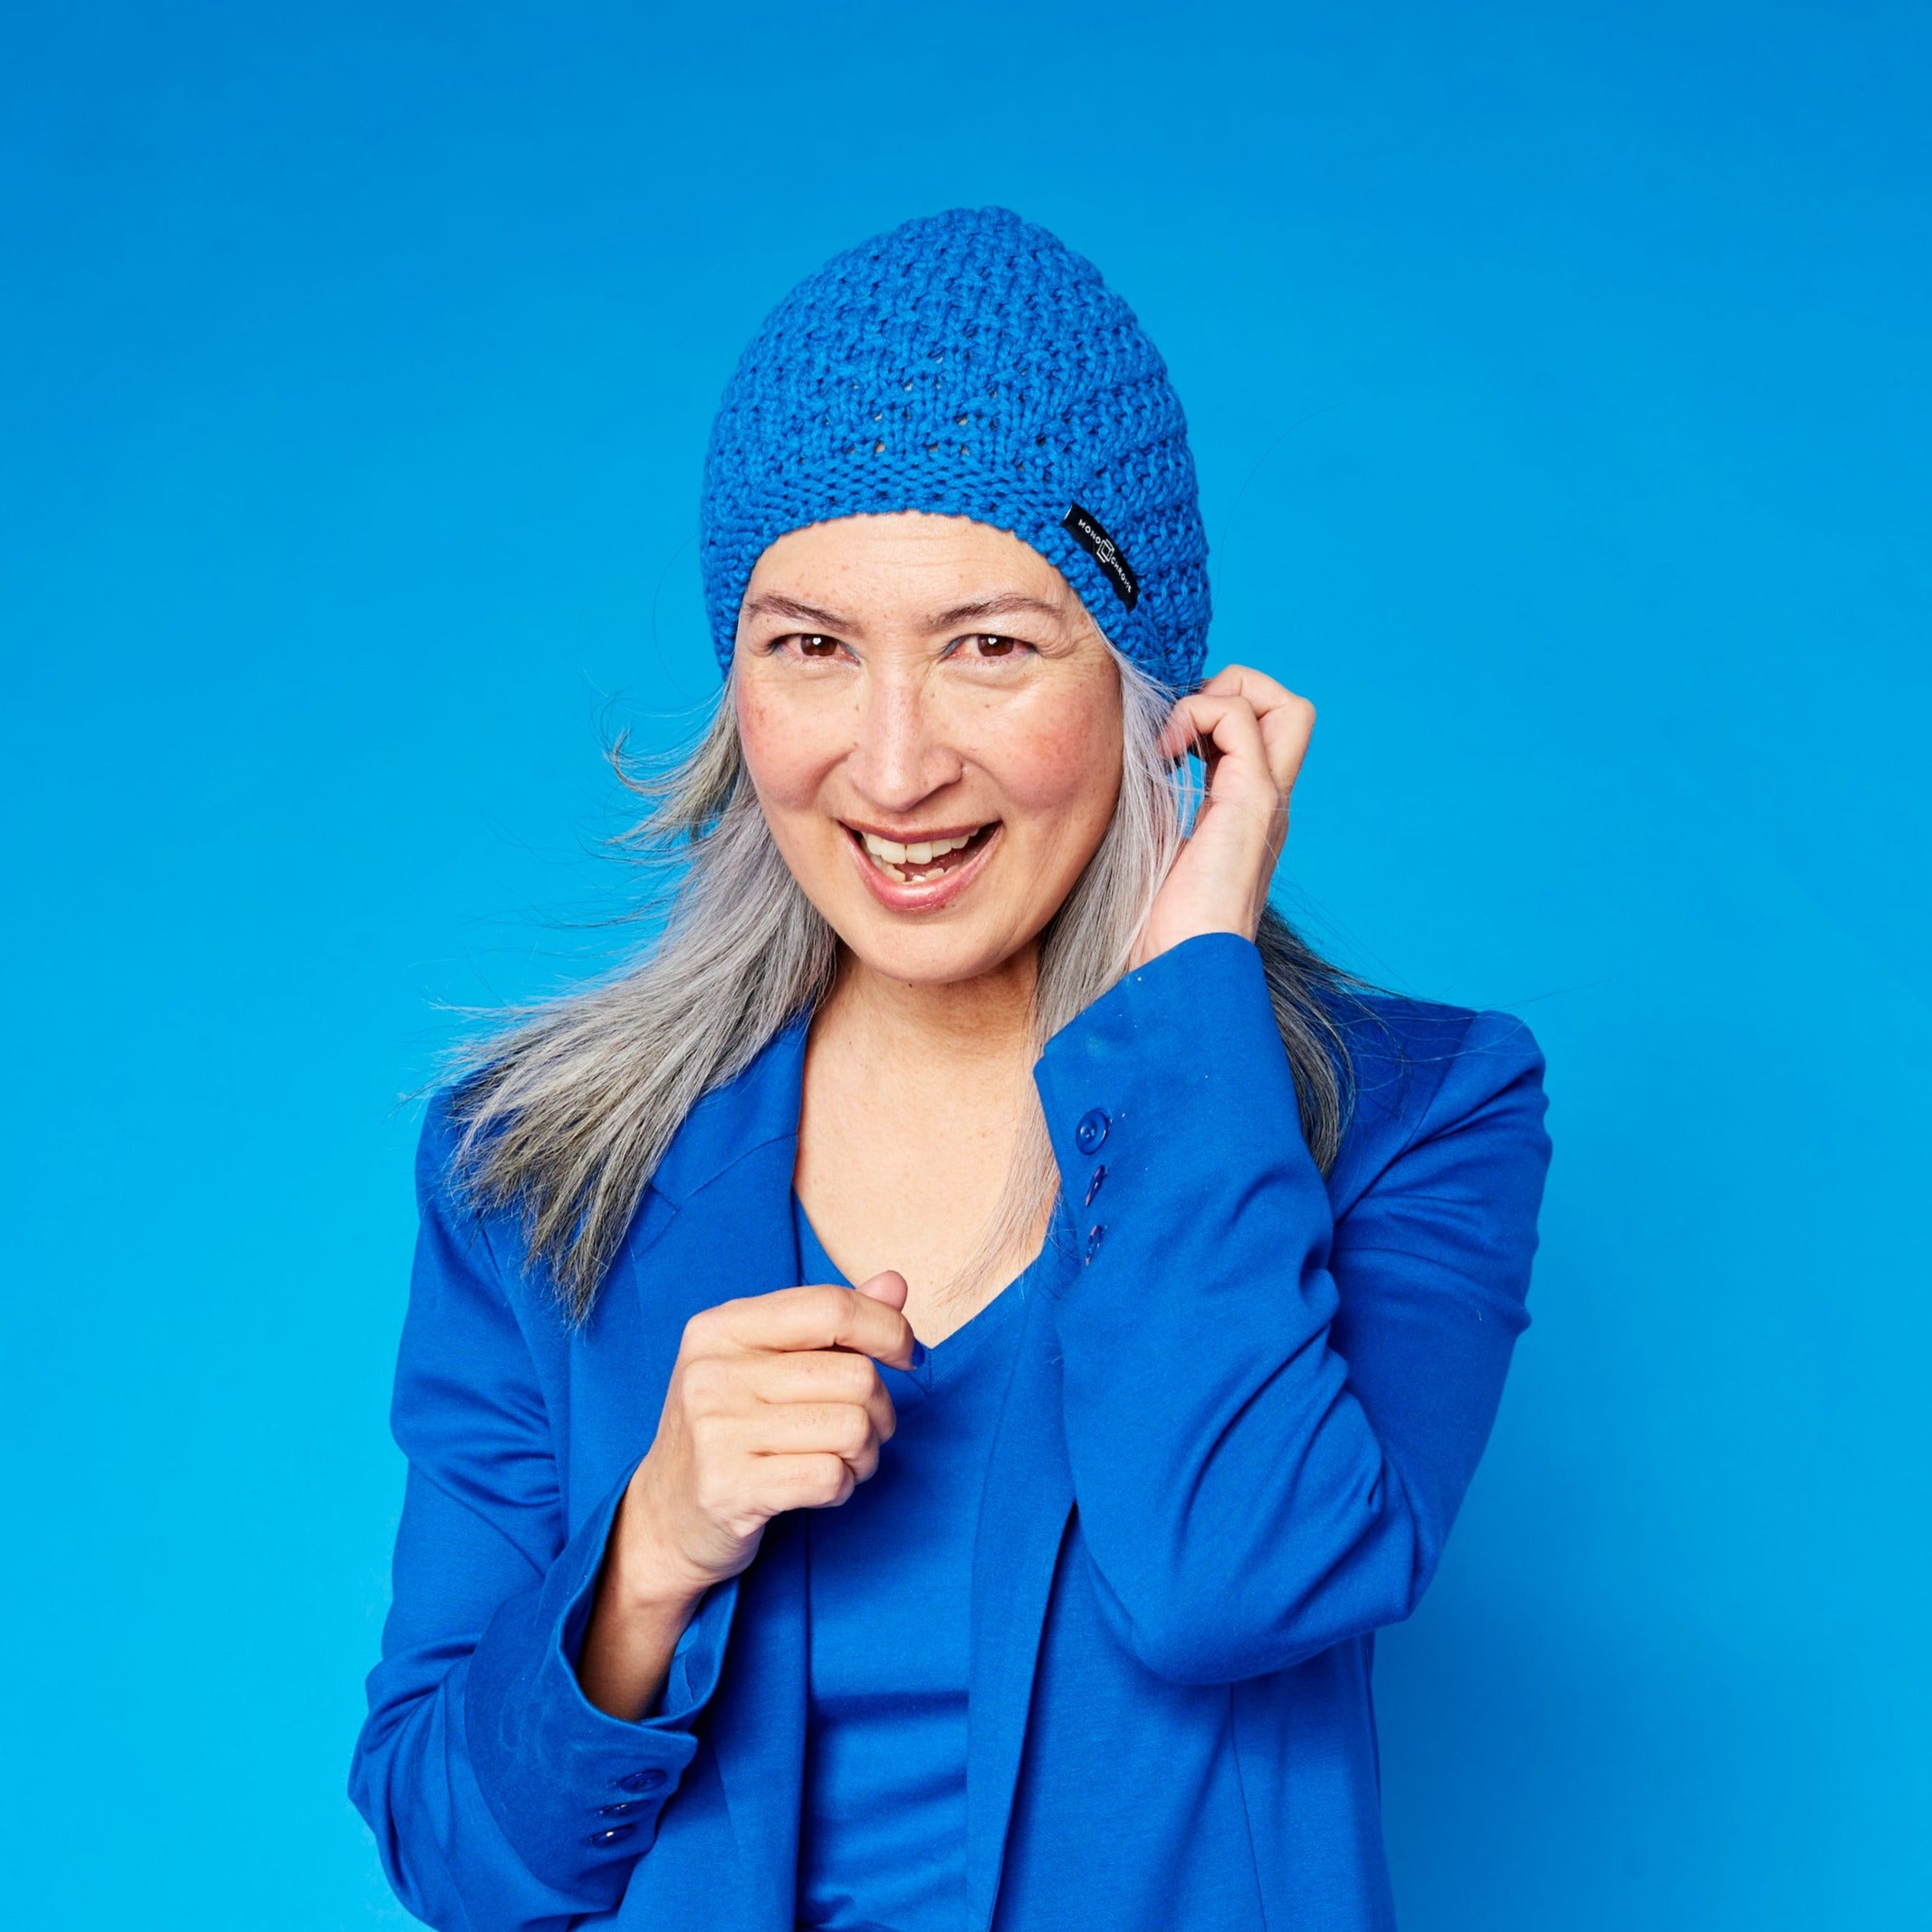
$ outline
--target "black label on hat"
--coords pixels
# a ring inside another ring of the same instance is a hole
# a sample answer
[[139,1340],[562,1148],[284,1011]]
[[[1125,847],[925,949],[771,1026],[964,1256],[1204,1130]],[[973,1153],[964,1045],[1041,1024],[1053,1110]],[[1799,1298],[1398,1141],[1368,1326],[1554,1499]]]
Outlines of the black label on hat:
[[1134,607],[1140,593],[1137,579],[1120,550],[1092,514],[1075,502],[1061,520],[1064,526],[1093,557],[1129,611]]

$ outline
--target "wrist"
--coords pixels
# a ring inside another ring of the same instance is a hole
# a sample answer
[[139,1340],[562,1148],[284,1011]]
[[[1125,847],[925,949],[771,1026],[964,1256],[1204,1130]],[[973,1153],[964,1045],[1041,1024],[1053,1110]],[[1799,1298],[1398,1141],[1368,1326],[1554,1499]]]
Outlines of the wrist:
[[1249,924],[1232,921],[1222,923],[1202,921],[1180,928],[1160,932],[1143,932],[1130,960],[1128,971],[1136,971],[1164,954],[1194,939],[1220,935],[1247,940],[1252,943],[1258,941],[1258,921]]
[[626,1616],[684,1621],[714,1579],[699,1575],[675,1554],[674,1549],[658,1530],[648,1494],[643,1489],[641,1468],[620,1506],[604,1583],[611,1600]]

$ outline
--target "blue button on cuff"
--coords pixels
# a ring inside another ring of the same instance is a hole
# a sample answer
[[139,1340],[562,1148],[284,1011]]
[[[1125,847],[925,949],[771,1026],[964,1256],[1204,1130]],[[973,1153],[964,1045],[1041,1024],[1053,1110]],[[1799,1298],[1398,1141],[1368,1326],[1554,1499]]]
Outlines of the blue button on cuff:
[[1074,1137],[1076,1147],[1082,1154],[1090,1155],[1096,1152],[1106,1139],[1110,1124],[1108,1115],[1102,1109],[1095,1108],[1085,1114],[1076,1126]]

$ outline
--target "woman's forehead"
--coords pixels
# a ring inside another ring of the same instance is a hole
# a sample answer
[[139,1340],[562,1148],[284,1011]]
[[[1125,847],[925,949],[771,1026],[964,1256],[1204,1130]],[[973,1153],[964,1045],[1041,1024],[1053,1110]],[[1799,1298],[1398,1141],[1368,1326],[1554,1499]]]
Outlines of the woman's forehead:
[[850,516],[808,525],[779,537],[761,554],[748,583],[741,614],[747,621],[765,615],[834,626],[834,618],[856,621],[868,613],[936,629],[956,623],[1019,615],[1075,622],[1084,607],[1057,567],[1013,533],[963,517],[912,512]]

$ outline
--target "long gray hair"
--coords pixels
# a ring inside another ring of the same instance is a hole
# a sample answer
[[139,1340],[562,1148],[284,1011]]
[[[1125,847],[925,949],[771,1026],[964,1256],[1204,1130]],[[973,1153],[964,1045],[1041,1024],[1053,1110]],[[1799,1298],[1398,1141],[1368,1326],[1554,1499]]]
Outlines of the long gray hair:
[[[611,755],[620,779],[650,809],[612,844],[643,862],[659,886],[646,901],[663,925],[641,956],[590,983],[540,1001],[497,1009],[493,1032],[451,1049],[443,1074],[452,1080],[453,1180],[472,1206],[518,1210],[530,1262],[544,1266],[570,1323],[581,1326],[655,1168],[694,1102],[741,1072],[783,1028],[825,999],[838,966],[838,941],[793,877],[770,833],[743,763],[732,691],[727,683],[708,727],[686,754],[653,770],[632,770],[620,738]],[[1122,681],[1124,756],[1113,819],[1094,856],[1042,934],[1034,999],[1035,1039],[1039,1046],[1121,979],[1153,897],[1180,849],[1194,803],[1186,763],[1172,767],[1159,745],[1172,698],[1109,645]],[[1289,1058],[1306,1142],[1325,1175],[1333,1165],[1353,1100],[1351,1058],[1330,1002],[1357,999],[1372,983],[1320,958],[1270,906],[1257,935],[1277,1022]],[[1037,1239],[1057,1196],[1058,1170],[1037,1099],[1022,1121],[1007,1183],[975,1252],[949,1286],[956,1290]]]

